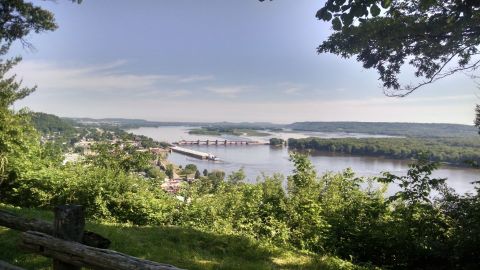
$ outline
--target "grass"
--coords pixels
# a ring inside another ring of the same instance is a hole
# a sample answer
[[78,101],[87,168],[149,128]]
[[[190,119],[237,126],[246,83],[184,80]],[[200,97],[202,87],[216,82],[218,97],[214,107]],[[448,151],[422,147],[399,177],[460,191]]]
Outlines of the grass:
[[[213,234],[188,228],[174,227],[167,227],[134,226],[127,224],[114,224],[94,222],[87,222],[87,229],[99,233],[112,241],[111,249],[141,258],[174,265],[181,268],[190,269],[362,269],[348,262],[329,256],[321,256],[303,252],[275,247],[254,240],[239,236]],[[20,233],[0,226],[0,259],[15,265],[29,269],[51,269],[51,260],[43,257],[25,253],[16,246],[20,238]],[[49,220],[53,220],[53,215],[50,211],[18,208],[0,203],[0,209],[18,214],[27,217],[31,217]]]

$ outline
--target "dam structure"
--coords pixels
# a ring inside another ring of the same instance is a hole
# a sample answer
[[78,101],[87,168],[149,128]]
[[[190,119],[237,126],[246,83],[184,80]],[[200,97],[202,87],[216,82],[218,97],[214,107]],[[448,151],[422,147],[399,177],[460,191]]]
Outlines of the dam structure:
[[267,145],[270,143],[266,142],[253,141],[241,140],[180,140],[182,141],[175,142],[172,144],[181,145],[226,145],[224,146],[231,145]]

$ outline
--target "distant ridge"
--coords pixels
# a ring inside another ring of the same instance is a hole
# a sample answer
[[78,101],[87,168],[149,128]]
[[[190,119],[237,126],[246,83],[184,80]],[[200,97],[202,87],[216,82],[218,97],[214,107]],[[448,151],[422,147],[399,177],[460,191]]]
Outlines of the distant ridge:
[[356,133],[376,134],[396,136],[419,137],[463,137],[478,136],[478,131],[474,126],[458,124],[428,123],[389,122],[297,122],[287,125],[287,127],[294,130],[303,131],[333,132]]
[[349,121],[327,122],[316,121],[296,122],[289,124],[277,124],[266,122],[196,122],[152,121],[141,119],[111,118],[103,118],[99,119],[89,118],[64,118],[78,123],[100,125],[112,125],[124,129],[128,129],[144,127],[179,126],[204,127],[248,128],[251,129],[279,129],[283,128],[298,131],[333,132],[352,133],[357,133],[381,135],[412,137],[467,137],[478,136],[478,130],[472,125],[453,124],[443,123],[419,123],[397,122],[359,122]]
[[118,126],[122,128],[130,128],[149,127],[172,126],[190,126],[194,127],[215,126],[229,127],[256,128],[281,128],[285,126],[281,124],[276,124],[265,122],[241,122],[237,123],[229,122],[185,122],[163,121],[152,121],[141,119],[112,118],[103,118],[99,119],[89,118],[71,118],[64,118],[67,119],[72,120],[78,123],[96,124],[100,125],[105,124]]

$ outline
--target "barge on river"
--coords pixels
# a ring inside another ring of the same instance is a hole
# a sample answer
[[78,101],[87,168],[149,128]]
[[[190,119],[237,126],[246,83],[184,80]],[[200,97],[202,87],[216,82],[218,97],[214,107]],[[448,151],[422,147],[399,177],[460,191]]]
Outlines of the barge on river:
[[176,152],[182,154],[200,159],[212,160],[215,161],[219,160],[219,158],[212,154],[194,150],[177,146],[174,146],[170,148],[173,152]]

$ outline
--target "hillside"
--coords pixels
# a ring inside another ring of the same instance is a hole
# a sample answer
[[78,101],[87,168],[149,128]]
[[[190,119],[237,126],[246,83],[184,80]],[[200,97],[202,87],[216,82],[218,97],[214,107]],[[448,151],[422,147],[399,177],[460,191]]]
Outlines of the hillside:
[[74,122],[71,120],[59,117],[55,115],[39,112],[32,112],[31,115],[31,119],[34,126],[38,131],[44,134],[52,133],[56,132],[63,133],[71,133],[75,132]]
[[[255,240],[239,236],[208,233],[193,229],[168,226],[145,227],[122,224],[91,222],[87,222],[87,229],[99,233],[112,241],[111,249],[134,256],[159,262],[171,264],[181,268],[194,270],[199,269],[312,269],[366,269],[331,256],[319,256],[308,253],[265,245]],[[17,245],[20,238],[20,233],[0,226],[0,249],[2,253],[2,259],[12,264],[29,269],[50,269],[51,261],[43,257],[24,253]],[[13,212],[22,216],[47,220],[53,220],[52,212],[47,211],[14,207],[0,203],[0,210]]]
[[352,133],[358,133],[395,136],[431,138],[434,137],[469,137],[478,135],[478,131],[474,126],[458,124],[434,123],[409,123],[387,122],[296,122],[289,124],[278,124],[266,122],[185,122],[163,121],[152,121],[140,119],[110,118],[97,119],[89,118],[68,118],[68,120],[82,124],[95,125],[109,125],[118,127],[124,129],[147,127],[176,126],[184,126],[208,128],[230,128],[260,130],[271,129],[269,130],[290,129],[297,131],[333,132]]

